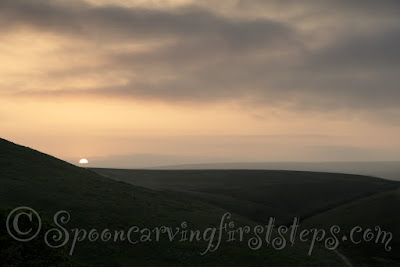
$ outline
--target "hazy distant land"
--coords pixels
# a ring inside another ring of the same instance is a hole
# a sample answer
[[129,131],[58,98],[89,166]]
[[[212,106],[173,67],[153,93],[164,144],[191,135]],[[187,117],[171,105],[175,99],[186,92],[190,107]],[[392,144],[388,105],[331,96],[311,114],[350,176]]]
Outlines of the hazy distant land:
[[393,180],[400,181],[400,161],[372,161],[370,162],[254,162],[220,163],[190,164],[173,165],[153,167],[149,169],[172,170],[194,170],[198,169],[200,170],[204,169],[215,170],[219,169],[222,170],[243,169],[254,170],[284,170],[307,171],[343,173],[365,175],[378,177]]

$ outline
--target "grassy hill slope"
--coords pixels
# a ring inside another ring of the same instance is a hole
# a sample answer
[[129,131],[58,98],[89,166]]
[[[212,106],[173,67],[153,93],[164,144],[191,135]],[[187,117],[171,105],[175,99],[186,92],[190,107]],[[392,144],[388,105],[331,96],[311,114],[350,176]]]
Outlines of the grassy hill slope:
[[[42,213],[41,217],[49,219],[59,210],[67,210],[72,217],[64,227],[69,230],[75,228],[88,230],[95,228],[100,231],[107,228],[111,230],[127,230],[132,226],[151,229],[156,226],[179,226],[183,221],[187,221],[189,229],[204,229],[211,226],[217,226],[224,210],[180,194],[155,191],[106,178],[86,169],[80,168],[34,150],[0,139],[0,207],[8,207],[12,209],[21,206],[28,206]],[[201,257],[200,253],[206,248],[206,242],[170,242],[162,237],[160,242],[146,242],[135,245],[124,242],[78,242],[72,258],[73,262],[88,265],[116,266],[171,265],[183,264],[190,265],[210,264],[215,265],[290,265],[317,265],[334,266],[340,264],[341,260],[334,254],[323,249],[315,251],[312,257],[307,256],[307,245],[301,245],[280,251],[265,247],[254,251],[249,249],[246,243],[225,243],[215,252]],[[233,219],[239,225],[255,225],[253,221],[235,215]],[[9,237],[0,235],[1,243]],[[71,239],[66,246],[68,251],[71,245]],[[21,243],[22,247],[30,243]],[[5,228],[5,222],[0,223]],[[4,228],[0,233],[6,233]]]
[[[361,199],[317,215],[305,221],[303,225],[305,227],[327,228],[333,225],[339,225],[342,230],[340,236],[346,236],[349,240],[342,242],[338,250],[346,256],[351,262],[357,266],[379,265],[384,266],[400,266],[400,188],[389,192],[385,192]],[[379,226],[382,230],[393,233],[393,239],[388,243],[392,251],[386,251],[382,242],[382,238],[379,238],[378,243],[375,244],[377,235],[376,226]],[[363,229],[360,233],[354,231],[353,238],[355,242],[363,241],[358,244],[353,244],[350,239],[350,232],[355,226],[359,226]],[[373,234],[373,240],[367,243],[363,238],[364,233],[367,229],[371,229]]]
[[400,183],[367,176],[332,173],[304,172],[296,171],[242,170],[130,170],[108,169],[91,169],[100,174],[133,184],[157,190],[179,192],[185,193],[201,200],[250,218],[259,222],[267,222],[270,217],[275,217],[279,223],[287,223],[292,221],[294,217],[306,218],[323,211],[362,197],[397,188]]

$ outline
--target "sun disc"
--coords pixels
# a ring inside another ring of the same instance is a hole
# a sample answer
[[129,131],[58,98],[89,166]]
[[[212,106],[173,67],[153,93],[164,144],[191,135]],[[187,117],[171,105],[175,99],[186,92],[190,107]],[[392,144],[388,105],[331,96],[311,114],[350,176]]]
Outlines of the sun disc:
[[88,164],[89,163],[87,159],[82,159],[78,162],[81,164]]

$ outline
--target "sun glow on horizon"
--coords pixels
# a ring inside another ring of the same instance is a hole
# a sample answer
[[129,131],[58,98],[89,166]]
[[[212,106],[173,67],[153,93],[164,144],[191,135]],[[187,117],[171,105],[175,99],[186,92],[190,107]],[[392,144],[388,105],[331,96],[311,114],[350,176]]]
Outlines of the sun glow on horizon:
[[79,164],[88,164],[89,163],[87,159],[81,159],[79,162]]

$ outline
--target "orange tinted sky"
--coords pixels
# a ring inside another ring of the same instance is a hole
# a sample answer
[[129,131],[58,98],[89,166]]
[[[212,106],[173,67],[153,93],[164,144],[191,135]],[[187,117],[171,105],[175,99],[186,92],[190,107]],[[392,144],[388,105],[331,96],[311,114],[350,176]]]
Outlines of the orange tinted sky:
[[0,75],[0,121],[1,137],[29,146],[72,162],[84,157],[105,162],[115,156],[147,155],[147,165],[169,163],[236,161],[309,161],[400,160],[400,132],[399,51],[399,28],[398,3],[391,1],[374,2],[370,1],[295,1],[149,1],[6,1],[0,3]]

